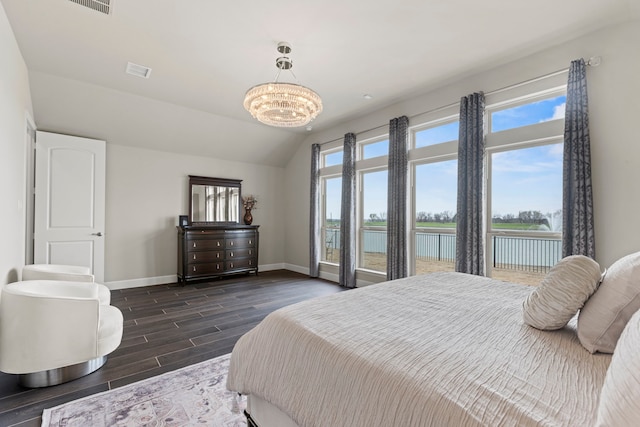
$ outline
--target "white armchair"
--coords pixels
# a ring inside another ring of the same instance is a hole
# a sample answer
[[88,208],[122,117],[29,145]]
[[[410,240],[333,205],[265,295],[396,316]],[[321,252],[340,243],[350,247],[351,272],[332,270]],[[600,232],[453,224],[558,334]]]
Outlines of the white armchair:
[[29,387],[41,387],[59,384],[88,374],[100,368],[106,361],[106,356],[120,345],[123,329],[123,315],[117,307],[101,304],[99,297],[99,285],[92,283],[32,280],[13,283],[5,286],[0,297],[0,371],[11,374],[18,374],[20,384]]
[[[81,266],[77,266],[54,264],[31,264],[25,265],[22,269],[22,281],[41,280],[49,280],[94,283],[94,276],[91,272],[90,268]],[[110,290],[107,286],[100,283],[98,287],[99,293],[100,304],[109,305],[111,297]]]

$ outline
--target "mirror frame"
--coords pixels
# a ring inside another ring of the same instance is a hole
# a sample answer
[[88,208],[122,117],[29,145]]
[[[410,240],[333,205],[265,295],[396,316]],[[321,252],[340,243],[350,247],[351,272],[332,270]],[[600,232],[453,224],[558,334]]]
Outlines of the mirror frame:
[[[224,225],[239,224],[242,216],[241,214],[243,205],[242,203],[241,184],[242,180],[236,179],[217,178],[189,175],[189,184],[188,188],[189,194],[189,225],[198,226],[211,226]],[[238,188],[238,221],[193,221],[193,185],[203,185],[225,187]]]

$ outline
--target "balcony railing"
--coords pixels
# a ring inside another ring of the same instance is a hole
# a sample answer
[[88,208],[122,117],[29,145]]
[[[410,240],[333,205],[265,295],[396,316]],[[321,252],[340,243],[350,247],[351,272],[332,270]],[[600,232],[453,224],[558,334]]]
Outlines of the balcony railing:
[[[561,239],[529,237],[492,236],[492,245],[491,261],[493,268],[538,273],[545,273],[561,259],[562,249]],[[415,252],[416,260],[428,261],[455,262],[456,244],[455,233],[443,233],[415,231]],[[362,230],[362,241],[365,257],[369,254],[386,254],[386,243],[387,233],[383,230]],[[337,262],[337,259],[329,259],[331,254],[338,253],[340,242],[340,230],[331,228],[325,230],[325,248],[327,261]]]

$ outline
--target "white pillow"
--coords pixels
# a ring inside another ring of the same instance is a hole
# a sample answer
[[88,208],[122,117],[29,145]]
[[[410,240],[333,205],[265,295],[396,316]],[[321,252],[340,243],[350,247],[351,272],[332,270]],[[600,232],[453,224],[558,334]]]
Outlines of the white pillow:
[[613,353],[616,343],[626,324],[631,317],[640,307],[640,251],[626,256],[617,261],[608,269],[600,286],[597,291],[585,304],[578,317],[578,337],[583,346],[593,354],[597,351],[605,353]]
[[640,350],[640,310],[632,316],[624,329],[619,339],[605,378],[604,384],[601,392],[596,426],[601,427],[634,427],[639,425],[640,421]]
[[539,286],[528,296],[523,305],[523,318],[525,323],[535,328],[543,330],[555,330],[564,327],[568,322],[578,311],[597,288],[601,275],[599,264],[592,259],[581,255],[574,255],[563,258],[555,265],[544,278]]

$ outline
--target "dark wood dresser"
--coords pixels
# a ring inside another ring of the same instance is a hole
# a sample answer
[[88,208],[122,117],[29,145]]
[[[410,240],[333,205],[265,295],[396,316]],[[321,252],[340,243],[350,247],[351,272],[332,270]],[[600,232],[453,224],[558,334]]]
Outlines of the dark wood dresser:
[[237,225],[196,226],[178,226],[178,281],[183,283],[193,280],[203,279],[237,273],[258,273],[258,244],[259,234],[257,225]]

